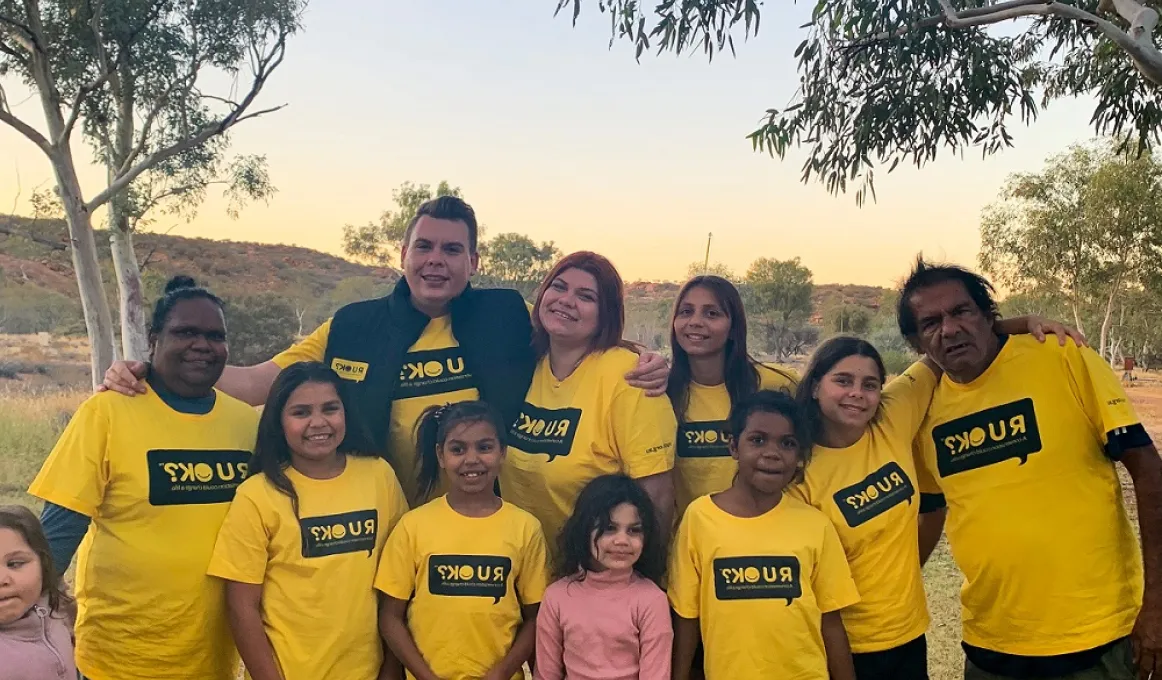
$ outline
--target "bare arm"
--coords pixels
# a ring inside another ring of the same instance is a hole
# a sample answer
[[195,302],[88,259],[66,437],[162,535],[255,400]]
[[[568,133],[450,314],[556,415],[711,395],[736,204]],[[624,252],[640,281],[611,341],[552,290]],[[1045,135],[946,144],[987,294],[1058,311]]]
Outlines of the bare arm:
[[271,387],[282,369],[272,361],[268,361],[248,367],[227,366],[216,386],[221,391],[253,406],[259,406],[264,404],[269,394]]
[[[227,366],[216,386],[221,391],[253,406],[258,406],[264,404],[273,383],[281,371],[280,367],[271,360],[257,365],[248,367]],[[144,362],[115,361],[106,372],[102,385],[98,386],[97,391],[110,390],[129,396],[146,393],[145,377],[149,366]]]
[[929,512],[919,514],[919,544],[920,562],[922,566],[926,564],[938,544],[942,534],[947,514],[947,508],[942,508]]
[[1060,346],[1065,346],[1067,338],[1072,338],[1077,346],[1086,346],[1086,337],[1079,331],[1066,325],[1035,315],[1027,315],[1004,319],[998,319],[994,324],[994,329],[999,333],[1007,335],[1029,334],[1042,343],[1046,341],[1046,334],[1055,335]]
[[675,510],[675,495],[673,475],[673,470],[637,479],[637,483],[649,496],[654,506],[664,544],[668,544],[672,529]]
[[1120,460],[1129,473],[1134,485],[1142,543],[1145,589],[1142,606],[1132,636],[1135,660],[1142,678],[1147,678],[1162,671],[1162,461],[1154,445],[1150,445],[1128,449],[1122,455]]
[[387,596],[381,606],[379,620],[380,632],[394,655],[418,680],[440,680],[427,664],[407,627],[406,616],[408,602]]
[[826,653],[829,672],[831,680],[856,680],[852,656],[846,632],[839,611],[823,613],[821,628]]
[[512,645],[508,652],[502,660],[486,674],[484,680],[508,680],[521,671],[524,663],[532,658],[535,650],[538,612],[539,604],[521,606],[523,620]]
[[262,585],[258,584],[250,584],[231,581],[226,581],[225,587],[229,622],[234,641],[245,666],[253,680],[283,680],[275,657],[274,650],[265,632],[261,610]]
[[675,615],[674,620],[673,669],[673,680],[690,680],[694,658],[700,639],[699,619],[688,619]]
[[659,397],[665,395],[670,371],[670,366],[664,357],[654,352],[645,352],[640,354],[637,365],[625,376],[627,383],[634,387],[644,390],[649,397]]

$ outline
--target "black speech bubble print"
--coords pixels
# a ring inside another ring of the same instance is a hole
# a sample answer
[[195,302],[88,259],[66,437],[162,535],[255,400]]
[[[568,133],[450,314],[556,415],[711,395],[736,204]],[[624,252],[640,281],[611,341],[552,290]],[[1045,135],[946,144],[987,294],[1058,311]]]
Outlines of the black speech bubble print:
[[682,458],[703,458],[730,457],[729,447],[728,420],[713,421],[686,422],[679,425],[677,440],[677,457]]
[[858,482],[835,492],[833,498],[849,526],[854,528],[880,515],[901,503],[911,504],[916,493],[913,483],[899,464],[893,461],[885,465]]
[[1031,397],[1020,400],[983,410],[937,426],[931,431],[936,451],[938,472],[942,478],[996,464],[1011,459],[1019,459],[1021,466],[1026,463],[1029,456],[1043,450],[1034,405]]
[[718,600],[775,599],[785,599],[788,607],[802,595],[800,560],[793,556],[741,556],[713,560],[715,595]]
[[301,518],[299,522],[301,534],[302,557],[309,558],[366,551],[369,557],[373,555],[377,537],[378,517],[376,508],[329,515]]
[[583,410],[577,408],[547,409],[534,406],[526,402],[522,407],[520,414],[509,430],[509,444],[527,453],[548,455],[550,462],[559,456],[567,456],[571,451]]
[[488,597],[493,598],[493,604],[498,604],[506,594],[512,563],[509,557],[485,555],[431,555],[429,559],[428,578],[429,592],[434,595],[453,596]]
[[238,450],[180,450],[166,449],[147,451],[146,458],[149,480],[149,503],[154,506],[217,504],[229,502],[234,498],[237,487],[245,479],[250,452]]

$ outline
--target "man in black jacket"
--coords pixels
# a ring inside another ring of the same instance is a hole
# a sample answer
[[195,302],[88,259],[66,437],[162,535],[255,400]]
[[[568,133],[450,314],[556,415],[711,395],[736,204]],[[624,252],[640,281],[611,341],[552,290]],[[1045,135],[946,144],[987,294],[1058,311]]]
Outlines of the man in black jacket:
[[[345,380],[349,425],[345,448],[384,454],[393,465],[411,502],[417,502],[413,428],[423,409],[430,405],[480,398],[494,404],[508,420],[514,420],[525,397],[535,365],[529,307],[517,291],[506,289],[476,290],[468,282],[479,266],[477,219],[471,206],[458,197],[442,196],[422,204],[407,229],[401,255],[404,277],[387,297],[348,304],[304,340],[266,362],[250,367],[227,366],[217,386],[221,391],[254,405],[262,404],[280,370],[298,361],[324,361]],[[129,395],[145,392],[145,363],[117,361],[106,373],[103,387]],[[654,395],[663,395],[669,370],[663,357],[646,353],[627,380]]]

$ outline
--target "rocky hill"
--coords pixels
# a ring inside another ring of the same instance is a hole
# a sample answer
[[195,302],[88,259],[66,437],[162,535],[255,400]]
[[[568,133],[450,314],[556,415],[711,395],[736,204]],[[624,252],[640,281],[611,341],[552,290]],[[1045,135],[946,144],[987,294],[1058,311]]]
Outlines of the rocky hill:
[[[165,280],[177,273],[189,274],[228,299],[265,293],[283,297],[304,314],[302,322],[308,329],[343,302],[385,291],[399,276],[397,270],[364,266],[339,257],[304,248],[247,242],[223,241],[143,232],[135,236],[136,253],[143,266],[143,281],[147,300],[157,297]],[[83,331],[71,261],[67,247],[67,231],[63,221],[0,215],[0,329],[14,333],[45,331],[64,333]],[[672,282],[633,282],[626,287],[630,311],[649,309],[649,316],[667,316],[680,284]],[[814,296],[816,313],[839,302],[876,309],[884,289],[864,286],[824,284],[816,286]],[[98,246],[107,289],[116,309],[116,292],[106,233],[98,230]]]

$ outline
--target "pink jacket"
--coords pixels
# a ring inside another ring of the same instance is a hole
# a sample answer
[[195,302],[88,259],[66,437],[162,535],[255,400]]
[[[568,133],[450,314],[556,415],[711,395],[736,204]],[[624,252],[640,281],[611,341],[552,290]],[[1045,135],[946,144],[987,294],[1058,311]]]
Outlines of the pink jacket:
[[73,626],[75,614],[72,607],[65,605],[62,612],[50,612],[46,595],[20,619],[7,625],[0,625],[0,675],[6,680],[76,680],[77,673],[73,656]]

